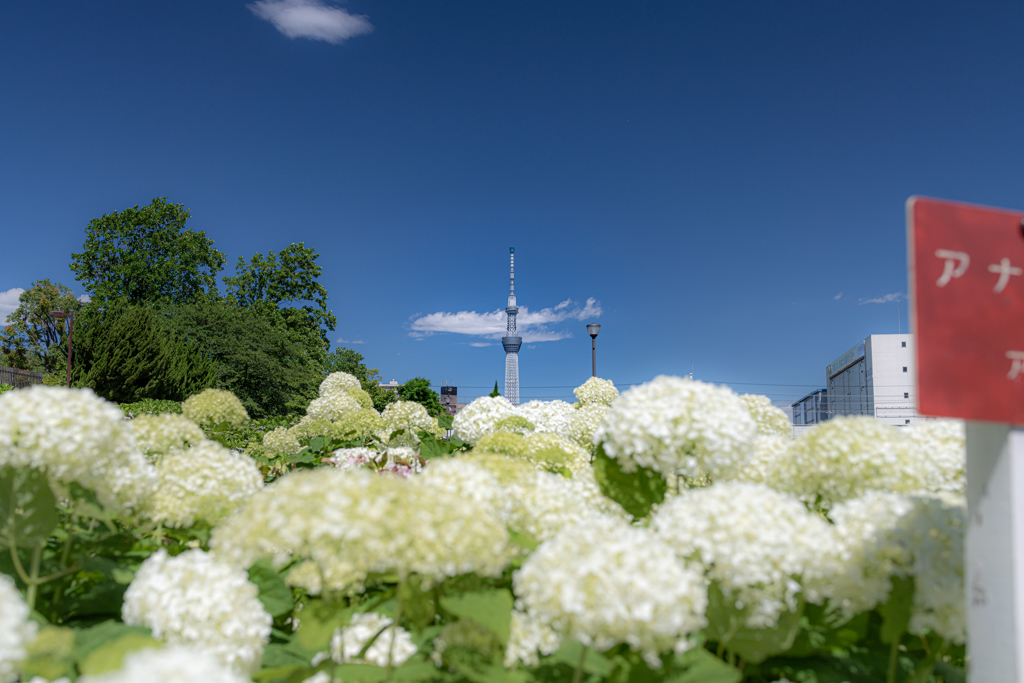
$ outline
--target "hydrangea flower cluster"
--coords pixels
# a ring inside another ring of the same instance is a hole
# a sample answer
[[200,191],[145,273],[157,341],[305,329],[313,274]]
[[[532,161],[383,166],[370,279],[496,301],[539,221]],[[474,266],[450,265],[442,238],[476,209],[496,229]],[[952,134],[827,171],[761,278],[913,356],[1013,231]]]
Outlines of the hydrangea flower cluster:
[[28,647],[35,640],[37,632],[37,624],[29,619],[30,611],[17,589],[14,581],[4,574],[0,574],[0,683],[8,683],[17,680],[21,661],[26,657]]
[[594,377],[590,377],[585,383],[573,390],[577,400],[576,408],[589,404],[597,404],[609,406],[618,398],[619,392],[612,381]]
[[[179,645],[162,648],[151,648],[126,654],[121,670],[104,674],[83,676],[78,678],[78,683],[138,683],[142,681],[149,683],[195,683],[199,681],[206,683],[251,683],[249,678],[223,665],[214,657],[199,649]],[[29,683],[37,683],[35,679]]]
[[139,450],[129,425],[118,407],[98,397],[90,389],[70,389],[37,385],[0,395],[0,466],[27,467],[45,472],[51,481],[66,484],[74,482],[94,491],[103,506],[113,511],[136,511],[143,506],[156,486],[156,470]]
[[729,388],[676,377],[660,376],[650,382],[632,388],[621,395],[610,408],[609,413],[594,433],[594,441],[602,443],[606,454],[617,459],[624,472],[636,471],[637,466],[650,468],[666,476],[681,475],[694,477],[705,474],[715,478],[729,478],[741,469],[752,451],[757,426],[742,400]]
[[425,407],[419,403],[410,401],[396,401],[386,406],[381,416],[385,424],[385,428],[381,434],[382,440],[386,441],[391,434],[399,430],[405,430],[403,434],[393,437],[394,445],[414,446],[419,443],[418,432],[422,430],[438,435],[444,435],[439,429],[436,420],[429,415]]
[[278,427],[273,430],[264,434],[262,440],[262,444],[268,453],[289,455],[301,452],[302,448],[292,429],[284,427]]
[[778,463],[776,487],[792,493],[805,502],[812,503],[819,497],[824,508],[834,503],[856,497],[870,490],[910,493],[922,490],[926,484],[922,473],[928,468],[909,438],[897,428],[867,416],[835,417],[809,430],[796,439],[786,457]]
[[265,611],[257,596],[257,588],[249,581],[245,571],[215,560],[213,556],[198,549],[188,551],[171,558],[163,548],[147,559],[142,565],[125,593],[122,614],[125,624],[150,627],[154,636],[173,645],[184,645],[209,654],[221,664],[239,673],[251,673],[259,667],[264,646],[269,642],[272,619]]
[[321,396],[338,393],[349,394],[362,390],[361,384],[357,378],[349,373],[341,372],[335,372],[329,374],[320,384],[318,393]]
[[241,426],[249,420],[248,414],[241,402],[232,392],[220,389],[208,388],[198,394],[189,397],[182,404],[182,412],[185,417],[200,425],[215,425],[223,423],[236,427]]
[[645,529],[631,526],[619,518],[598,516],[568,528],[539,546],[513,575],[514,590],[519,599],[516,606],[535,624],[550,628],[564,639],[574,639],[601,652],[621,642],[642,653],[651,666],[660,667],[658,653],[668,650],[685,651],[689,646],[688,638],[706,625],[707,590],[704,578],[678,561],[672,548]]
[[536,540],[543,541],[551,538],[564,529],[577,524],[597,514],[623,519],[628,517],[619,505],[602,495],[592,470],[588,468],[577,473],[570,479],[557,474],[534,470],[516,477],[506,488],[512,502],[512,513],[507,522],[511,528]]
[[786,487],[780,484],[779,474],[786,468],[785,460],[792,445],[792,438],[788,436],[758,434],[755,439],[753,451],[745,466],[735,475],[733,480],[765,484],[773,488],[785,491]]
[[555,434],[545,433],[533,433],[522,436],[518,434],[498,431],[482,437],[473,450],[478,453],[494,453],[506,455],[513,458],[525,459],[543,468],[553,467],[558,468],[564,467],[573,472],[590,467],[590,454],[571,441]]
[[793,431],[791,423],[785,412],[774,406],[770,398],[763,395],[745,394],[739,397],[748,408],[757,425],[758,433],[764,435],[774,435],[790,437]]
[[350,439],[365,439],[384,430],[386,426],[385,421],[378,412],[371,407],[343,415],[335,421],[335,433],[339,438]]
[[179,449],[198,444],[207,437],[197,424],[182,415],[170,413],[154,415],[142,414],[133,419],[129,423],[139,449],[150,456],[161,456],[175,448]]
[[308,418],[316,420],[336,421],[346,414],[358,411],[361,407],[357,400],[348,393],[335,392],[326,395],[322,395],[312,400],[307,407],[306,412]]
[[[337,663],[367,663],[386,668],[390,664],[396,667],[401,665],[418,651],[409,633],[402,627],[393,625],[393,620],[381,614],[371,612],[354,614],[348,627],[336,629],[330,643],[331,658]],[[377,637],[361,656],[363,649],[373,636]]]
[[966,479],[966,453],[965,422],[958,420],[925,420],[903,430],[904,434],[909,437],[923,467],[925,490],[934,493],[946,492],[964,494]]
[[211,544],[219,555],[239,567],[247,567],[260,557],[274,556],[277,562],[293,555],[311,560],[290,573],[289,580],[316,593],[323,588],[357,590],[368,572],[396,571],[402,576],[418,574],[427,582],[472,571],[483,576],[499,575],[511,557],[507,531],[496,511],[478,508],[469,500],[450,497],[419,477],[381,477],[365,469],[348,472],[324,468],[288,474],[257,493],[236,515],[214,529]]
[[514,414],[510,416],[499,420],[494,425],[495,433],[500,433],[504,432],[522,435],[533,432],[536,428],[534,424],[524,417]]
[[246,500],[263,487],[263,476],[253,460],[248,455],[230,450],[213,441],[202,441],[198,445],[182,450],[173,450],[161,459],[157,466],[159,479],[157,490],[152,501],[151,518],[172,527],[190,526],[199,520],[214,524],[227,516]]
[[800,593],[813,602],[821,602],[821,597],[803,583],[813,586],[828,572],[821,558],[829,553],[832,536],[828,523],[810,512],[796,499],[762,485],[736,482],[720,482],[706,488],[689,490],[666,502],[653,517],[652,525],[657,537],[673,548],[683,561],[697,561],[704,566],[709,579],[718,583],[724,594],[735,600],[737,609],[744,613],[746,625],[751,628],[774,628],[783,610],[796,610]]
[[610,409],[607,405],[600,403],[578,403],[575,416],[569,434],[569,438],[592,454],[596,451],[596,445],[594,441],[594,434],[598,427],[605,419]]
[[455,416],[453,422],[453,429],[455,437],[469,444],[475,444],[486,435],[496,431],[495,425],[501,420],[515,415],[515,408],[503,397],[494,397],[487,396],[478,398],[460,410]]
[[551,433],[568,438],[572,431],[572,425],[576,418],[576,412],[572,404],[560,400],[550,401],[533,400],[519,406],[515,410],[515,414],[524,418],[534,425],[534,431],[541,433]]

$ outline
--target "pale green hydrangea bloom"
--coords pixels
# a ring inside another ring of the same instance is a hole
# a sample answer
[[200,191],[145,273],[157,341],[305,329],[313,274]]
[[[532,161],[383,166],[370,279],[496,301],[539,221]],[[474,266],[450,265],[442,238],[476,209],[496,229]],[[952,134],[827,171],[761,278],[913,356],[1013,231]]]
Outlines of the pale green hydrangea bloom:
[[960,420],[925,420],[904,429],[918,455],[919,461],[924,464],[924,490],[933,493],[951,493],[964,494],[966,489],[966,456],[965,423]]
[[303,449],[291,428],[279,427],[263,435],[262,444],[268,453],[291,455],[299,452]]
[[552,433],[568,438],[571,432],[576,412],[572,404],[560,400],[550,401],[533,400],[519,406],[515,410],[515,414],[525,418],[534,425],[534,431],[544,433]]
[[650,666],[660,667],[658,653],[671,650],[682,653],[692,645],[688,639],[706,625],[707,592],[703,576],[679,562],[673,550],[647,529],[632,526],[619,518],[598,516],[566,528],[536,549],[512,577],[518,609],[526,614],[529,621],[552,630],[564,639],[576,640],[601,652],[622,643],[641,653]]
[[471,445],[477,443],[482,437],[495,431],[495,425],[501,420],[512,416],[516,414],[514,407],[503,397],[494,397],[486,396],[478,398],[460,410],[455,416],[453,422],[453,429],[455,437]]
[[221,664],[239,673],[250,674],[259,668],[264,647],[269,641],[273,621],[259,600],[257,587],[249,581],[245,570],[217,561],[214,556],[199,549],[189,550],[172,558],[162,549],[145,560],[124,595],[122,614],[125,624],[150,627],[155,638],[173,645],[186,645],[211,655]]
[[362,409],[374,409],[373,399],[366,391],[361,388],[348,393],[355,399]]
[[215,529],[210,543],[219,556],[243,568],[261,557],[273,557],[281,563],[291,555],[311,560],[290,573],[289,580],[314,592],[324,589],[359,591],[367,573],[394,571],[401,576],[419,575],[426,583],[472,571],[482,576],[497,576],[502,572],[512,554],[506,529],[496,511],[475,506],[472,501],[446,495],[419,477],[380,476],[365,469],[344,472],[329,468],[289,473],[255,495],[240,511]]
[[744,467],[736,473],[733,480],[764,484],[778,490],[786,490],[785,486],[781,485],[779,477],[787,468],[785,461],[794,440],[788,436],[758,434],[755,439],[753,452]]
[[539,433],[528,434],[524,437],[519,434],[498,431],[482,437],[474,448],[474,452],[502,454],[514,458],[524,459],[541,467],[565,467],[574,472],[590,466],[590,454],[574,443],[555,434]]
[[339,392],[332,392],[313,399],[307,407],[306,412],[307,417],[314,420],[318,419],[333,422],[350,413],[356,412],[362,408],[357,400],[351,394]]
[[322,382],[319,388],[319,395],[322,396],[335,393],[340,393],[347,394],[362,390],[361,384],[357,378],[350,374],[342,372],[335,372],[328,375]]
[[588,404],[597,404],[610,406],[618,396],[619,392],[612,381],[595,377],[591,377],[582,385],[573,390],[577,400],[576,409]]
[[598,427],[605,418],[610,410],[609,406],[602,403],[576,403],[577,408],[569,432],[569,438],[592,454],[596,451],[596,445],[594,441],[594,434]]
[[336,433],[335,423],[329,420],[318,418],[312,418],[307,415],[302,418],[299,423],[288,429],[290,435],[300,442],[310,440],[319,436],[333,437]]
[[731,477],[746,464],[753,447],[757,426],[743,402],[731,389],[678,377],[660,376],[650,382],[631,388],[618,398],[594,433],[594,441],[602,444],[606,455],[617,459],[623,471],[633,471],[639,466],[650,468],[667,476],[680,475],[692,477],[706,475],[714,479]]
[[791,422],[784,412],[773,405],[771,399],[765,395],[745,394],[739,397],[744,403],[757,424],[758,433],[764,435],[774,435],[790,437],[793,431]]
[[[102,674],[81,676],[76,680],[80,683],[167,683],[250,683],[250,678],[222,665],[212,656],[195,648],[178,645],[161,648],[151,648],[130,652],[125,657],[120,670]],[[60,679],[57,683],[68,679]],[[34,680],[30,683],[38,683]]]
[[30,610],[20,594],[13,580],[4,574],[0,574],[0,683],[10,683],[18,679],[19,665],[27,657],[27,649],[36,638],[38,628],[36,622],[29,620]]
[[165,413],[154,415],[142,414],[128,422],[134,434],[138,448],[149,456],[159,456],[165,454],[174,448],[183,448],[196,444],[206,439],[204,432],[195,422],[180,414]]
[[[382,440],[392,445],[416,446],[419,442],[418,432],[422,430],[438,436],[443,436],[443,431],[439,430],[437,420],[431,417],[424,406],[416,402],[408,401],[397,401],[387,405],[381,416],[385,424],[384,430],[380,434]],[[388,439],[396,430],[405,430],[403,434]]]
[[259,469],[249,456],[228,449],[213,441],[204,441],[185,450],[176,449],[164,456],[157,465],[159,479],[150,514],[153,519],[172,527],[190,526],[199,520],[214,524],[228,515],[263,487],[263,478]]
[[208,388],[198,394],[189,397],[182,404],[182,412],[185,417],[200,425],[216,425],[224,423],[234,427],[241,426],[249,420],[247,412],[239,399],[230,391],[212,388]]
[[683,561],[698,562],[704,567],[710,580],[715,581],[743,614],[748,628],[775,628],[783,611],[796,611],[800,594],[812,602],[821,602],[822,598],[813,588],[831,569],[829,561],[833,538],[829,524],[792,497],[758,484],[734,482],[719,482],[705,488],[688,490],[665,502],[653,516],[651,525],[657,537],[672,547]]
[[139,450],[128,422],[118,407],[98,397],[90,389],[72,389],[36,385],[0,395],[0,466],[27,467],[45,472],[51,483],[57,486],[74,482],[94,491],[102,505],[111,511],[136,512],[144,506],[156,485],[156,470]]
[[371,407],[362,409],[342,416],[335,422],[336,434],[339,438],[348,439],[365,439],[385,429],[386,423],[379,413]]
[[[348,626],[336,629],[330,643],[331,658],[338,664],[349,663],[364,663],[382,667],[401,665],[418,651],[408,631],[400,626],[395,626],[393,619],[378,613],[369,612],[354,614]],[[370,639],[374,639],[372,644],[366,649]]]
[[494,425],[495,433],[503,432],[507,432],[521,435],[535,431],[535,425],[526,418],[519,415],[513,415],[500,419]]

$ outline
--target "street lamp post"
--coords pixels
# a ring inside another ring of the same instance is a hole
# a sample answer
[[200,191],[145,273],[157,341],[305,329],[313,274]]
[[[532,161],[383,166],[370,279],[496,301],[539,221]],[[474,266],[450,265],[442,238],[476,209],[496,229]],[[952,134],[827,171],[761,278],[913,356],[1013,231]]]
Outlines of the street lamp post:
[[70,319],[69,336],[69,344],[67,358],[67,374],[66,385],[70,390],[70,368],[72,348],[72,343],[74,319],[74,311],[51,311],[50,315],[55,318],[62,319]]
[[596,378],[596,337],[598,336],[601,326],[600,324],[587,324],[587,330],[592,339],[592,376]]

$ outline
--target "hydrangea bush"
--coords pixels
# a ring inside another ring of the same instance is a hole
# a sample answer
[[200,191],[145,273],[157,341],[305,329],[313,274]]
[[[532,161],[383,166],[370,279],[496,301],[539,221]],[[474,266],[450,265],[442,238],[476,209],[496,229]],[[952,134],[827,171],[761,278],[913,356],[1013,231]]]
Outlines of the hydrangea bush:
[[127,415],[88,391],[37,386],[0,395],[0,491],[16,504],[2,508],[0,577],[0,682],[257,681],[263,682],[420,681],[771,683],[778,681],[962,681],[966,638],[963,560],[964,425],[937,420],[901,430],[864,418],[831,420],[794,439],[770,400],[683,378],[660,377],[619,394],[611,382],[592,378],[576,390],[577,404],[532,401],[516,408],[500,397],[476,399],[452,420],[431,418],[420,404],[397,402],[378,414],[351,375],[332,373],[302,419],[271,422],[247,442],[230,440],[225,429],[252,428],[231,397],[206,391],[184,402],[182,415]]

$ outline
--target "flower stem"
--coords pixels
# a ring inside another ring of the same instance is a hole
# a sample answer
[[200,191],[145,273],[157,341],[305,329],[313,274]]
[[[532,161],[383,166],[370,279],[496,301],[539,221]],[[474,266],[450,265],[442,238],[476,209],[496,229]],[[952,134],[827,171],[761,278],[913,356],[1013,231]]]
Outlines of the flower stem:
[[580,657],[573,678],[573,683],[581,683],[585,658],[587,653],[588,647],[584,644],[581,649]]
[[30,610],[34,610],[38,590],[39,580],[39,573],[43,550],[43,545],[39,545],[33,549],[30,568],[30,577],[31,581],[28,583],[26,599],[27,604]]
[[897,664],[899,639],[895,639],[891,645],[888,669],[886,679],[886,683],[895,683],[896,679],[896,670]]

